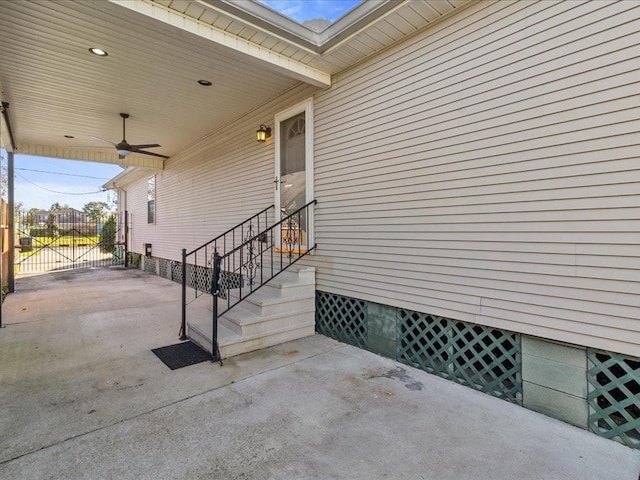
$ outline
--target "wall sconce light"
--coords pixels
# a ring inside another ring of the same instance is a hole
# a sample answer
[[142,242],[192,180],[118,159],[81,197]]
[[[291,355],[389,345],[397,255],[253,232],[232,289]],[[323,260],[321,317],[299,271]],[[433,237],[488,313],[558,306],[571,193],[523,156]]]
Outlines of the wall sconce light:
[[259,128],[256,132],[256,138],[258,142],[264,142],[269,138],[271,137],[271,128],[265,126],[265,125],[261,124]]

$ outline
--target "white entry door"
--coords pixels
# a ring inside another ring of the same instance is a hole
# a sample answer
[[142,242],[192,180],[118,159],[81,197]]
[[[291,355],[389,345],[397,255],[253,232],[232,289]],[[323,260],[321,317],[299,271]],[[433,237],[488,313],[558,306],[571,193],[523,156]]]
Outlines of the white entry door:
[[275,195],[276,215],[278,220],[294,214],[291,220],[284,223],[281,230],[277,233],[279,246],[284,249],[305,250],[311,243],[312,234],[311,230],[312,220],[311,210],[304,210],[298,213],[294,213],[313,200],[313,132],[312,101],[310,100],[276,116],[275,127],[275,169]]

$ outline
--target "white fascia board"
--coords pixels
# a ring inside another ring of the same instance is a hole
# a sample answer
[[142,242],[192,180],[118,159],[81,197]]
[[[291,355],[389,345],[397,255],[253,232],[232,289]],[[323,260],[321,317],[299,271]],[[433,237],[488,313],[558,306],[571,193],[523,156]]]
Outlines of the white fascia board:
[[104,189],[122,189],[131,183],[143,178],[151,176],[155,174],[157,170],[148,168],[138,167],[128,167],[101,186]]
[[284,75],[318,87],[327,87],[331,85],[331,74],[316,69],[266,48],[255,44],[244,39],[170,9],[159,4],[146,0],[109,0],[111,2],[154,19],[181,29],[248,56],[253,60],[264,62],[266,67],[279,72]]
[[101,188],[106,189],[115,189],[120,188],[120,183],[127,183],[124,179],[132,173],[138,168],[134,167],[128,167],[124,169],[124,170],[113,177],[104,184],[103,184]]

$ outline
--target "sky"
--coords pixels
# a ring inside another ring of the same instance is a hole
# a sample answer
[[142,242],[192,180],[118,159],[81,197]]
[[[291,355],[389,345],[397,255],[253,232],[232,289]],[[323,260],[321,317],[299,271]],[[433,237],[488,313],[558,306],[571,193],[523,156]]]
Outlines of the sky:
[[306,20],[321,18],[334,22],[364,0],[259,0],[260,2],[277,11],[300,23]]
[[[81,210],[86,203],[94,201],[113,202],[115,191],[102,191],[101,186],[123,170],[117,165],[75,161],[16,154],[14,158],[15,182],[15,204],[21,202],[26,210],[33,208],[48,210],[51,205],[56,202]],[[6,153],[2,151],[2,173],[6,176],[7,168],[7,158]]]

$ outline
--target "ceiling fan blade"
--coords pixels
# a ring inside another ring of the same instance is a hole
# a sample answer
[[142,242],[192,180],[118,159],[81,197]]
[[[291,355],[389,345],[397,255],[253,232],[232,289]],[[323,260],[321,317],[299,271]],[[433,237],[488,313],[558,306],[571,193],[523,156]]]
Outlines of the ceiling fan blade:
[[[143,150],[145,148],[151,148],[162,147],[158,144],[145,144],[131,145],[126,140],[126,120],[130,115],[126,113],[120,113],[122,120],[123,138],[120,143],[116,143],[94,136],[89,137],[101,142],[109,144],[117,149],[119,160],[123,159],[130,153],[136,153],[159,157],[167,160],[170,157],[163,155]],[[93,147],[96,148],[103,148],[101,147]]]
[[107,140],[103,139],[99,137],[93,136],[89,136],[89,137],[102,142],[107,143],[115,147],[117,144]]
[[134,152],[140,149],[150,148],[161,147],[161,145],[157,144],[140,144],[138,145],[130,145],[132,149]]
[[141,150],[137,150],[133,152],[135,153],[148,155],[153,156],[154,156],[166,159],[170,158],[170,157],[163,155],[151,152]]

